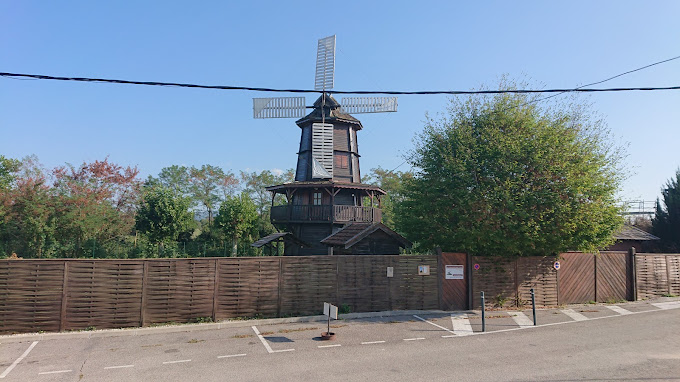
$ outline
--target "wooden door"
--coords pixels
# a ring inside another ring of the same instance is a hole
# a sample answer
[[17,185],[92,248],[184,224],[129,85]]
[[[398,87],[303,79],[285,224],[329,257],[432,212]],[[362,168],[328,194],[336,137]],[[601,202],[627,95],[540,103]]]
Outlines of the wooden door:
[[441,309],[446,310],[463,310],[468,309],[468,294],[469,274],[467,264],[467,255],[463,253],[449,253],[445,252],[441,254],[440,259],[441,301]]

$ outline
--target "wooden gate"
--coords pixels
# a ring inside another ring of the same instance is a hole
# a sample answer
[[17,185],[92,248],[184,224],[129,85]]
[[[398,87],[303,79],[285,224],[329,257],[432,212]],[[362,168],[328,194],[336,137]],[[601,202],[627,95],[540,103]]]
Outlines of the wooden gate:
[[468,299],[468,289],[469,273],[467,259],[467,255],[463,253],[441,253],[439,264],[440,283],[441,309],[446,310],[464,310],[469,308]]
[[595,301],[595,257],[591,254],[577,252],[579,253],[564,253],[560,255],[561,261],[561,266],[558,272],[559,298],[559,304],[563,304],[582,303],[590,301]]

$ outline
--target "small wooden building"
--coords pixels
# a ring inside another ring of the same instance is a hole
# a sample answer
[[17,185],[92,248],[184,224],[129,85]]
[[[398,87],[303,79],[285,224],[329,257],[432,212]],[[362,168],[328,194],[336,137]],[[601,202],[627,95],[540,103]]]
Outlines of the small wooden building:
[[625,224],[621,229],[614,234],[616,241],[613,245],[610,246],[605,250],[610,251],[628,251],[631,247],[635,248],[636,252],[645,252],[650,250],[654,243],[661,239],[636,227],[631,225]]

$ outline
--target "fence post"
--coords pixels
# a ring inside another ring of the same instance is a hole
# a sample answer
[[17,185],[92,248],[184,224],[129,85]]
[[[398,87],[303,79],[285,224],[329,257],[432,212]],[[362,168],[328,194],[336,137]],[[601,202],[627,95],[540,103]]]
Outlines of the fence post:
[[65,331],[66,310],[67,300],[68,278],[68,268],[69,262],[67,259],[64,263],[63,281],[62,286],[61,308],[60,311],[60,331]]
[[637,282],[636,259],[636,250],[634,246],[629,249],[629,260],[631,264],[631,273],[630,277],[631,287],[631,297],[633,301],[637,301]]
[[141,299],[140,308],[140,327],[144,327],[146,323],[146,316],[145,318],[147,307],[147,294],[148,274],[149,272],[148,267],[149,261],[145,259],[143,262],[142,285]]
[[598,261],[597,263],[598,255],[593,253],[594,259],[594,302],[598,302],[598,293],[597,295],[598,289],[598,281],[597,277],[598,271]]
[[282,296],[283,274],[283,257],[278,257],[279,263],[278,284],[278,289],[277,287],[278,292],[277,299],[277,317],[281,317],[282,313]]
[[214,287],[213,296],[212,319],[213,322],[217,322],[217,311],[219,292],[219,268],[218,259],[214,259]]

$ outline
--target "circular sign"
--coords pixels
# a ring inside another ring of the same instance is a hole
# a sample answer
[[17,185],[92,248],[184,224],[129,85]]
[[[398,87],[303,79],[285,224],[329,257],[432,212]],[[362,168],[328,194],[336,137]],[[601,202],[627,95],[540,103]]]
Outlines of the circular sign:
[[479,270],[480,269],[480,265],[478,264],[474,264],[474,268],[475,270]]
[[561,265],[559,261],[555,261],[554,264],[554,268],[557,270],[559,270]]

